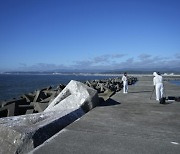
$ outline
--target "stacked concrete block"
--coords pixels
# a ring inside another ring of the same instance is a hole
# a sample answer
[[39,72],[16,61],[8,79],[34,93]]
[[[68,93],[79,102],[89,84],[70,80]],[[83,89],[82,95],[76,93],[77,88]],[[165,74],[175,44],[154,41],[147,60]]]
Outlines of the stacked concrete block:
[[0,117],[5,117],[21,115],[27,114],[38,113],[44,111],[45,109],[54,98],[62,91],[65,86],[61,84],[56,88],[54,88],[54,89],[50,86],[46,88],[40,89],[42,90],[37,90],[32,93],[27,94],[23,94],[20,98],[11,100],[9,101],[4,101],[0,103],[1,104],[0,111]]
[[[0,117],[5,117],[21,115],[27,114],[38,113],[44,111],[48,106],[60,93],[66,86],[62,84],[61,84],[56,87],[57,88],[52,88],[51,86],[38,90],[37,90],[32,93],[22,95],[21,98],[17,99],[12,99],[14,100],[0,102],[1,106],[0,107]],[[88,86],[98,91],[98,95],[101,101],[105,101],[111,97],[114,93],[119,91],[122,89],[123,85],[120,76],[119,78],[117,77],[118,78],[99,80],[95,80],[83,82]],[[133,77],[129,77],[128,79],[128,83],[129,85],[134,84],[137,80],[137,78]]]
[[[43,112],[19,116],[8,117],[0,119],[0,143],[1,147],[0,149],[0,153],[5,153],[9,154],[14,153],[27,153],[33,149],[41,144],[49,138],[74,121],[79,118],[97,105],[99,101],[97,92],[95,89],[91,88],[80,82],[75,81],[71,81],[58,95],[48,106]],[[35,99],[38,99],[39,91],[36,95]]]
[[[118,78],[109,79],[99,80],[86,81],[85,84],[97,90],[98,92],[99,97],[103,99],[105,102],[110,97],[116,92],[120,91],[123,87],[122,81],[120,77],[116,77]],[[128,77],[128,84],[130,85],[134,84],[137,80],[137,78],[133,77]]]

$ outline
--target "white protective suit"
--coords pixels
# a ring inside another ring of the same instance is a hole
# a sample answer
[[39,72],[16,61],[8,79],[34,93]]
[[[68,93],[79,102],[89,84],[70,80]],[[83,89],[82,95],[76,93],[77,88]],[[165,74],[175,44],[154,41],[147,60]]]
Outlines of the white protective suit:
[[123,93],[127,93],[128,91],[128,81],[127,76],[123,75],[122,79],[123,83]]
[[162,99],[163,95],[163,80],[162,76],[158,75],[155,71],[153,74],[154,75],[153,82],[154,85],[156,90],[156,100],[159,101],[161,97]]

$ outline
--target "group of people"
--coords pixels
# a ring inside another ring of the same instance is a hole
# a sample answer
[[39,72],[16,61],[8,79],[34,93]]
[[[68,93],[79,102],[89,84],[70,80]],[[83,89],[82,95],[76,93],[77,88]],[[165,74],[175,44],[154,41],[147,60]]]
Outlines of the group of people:
[[[153,75],[154,76],[153,80],[153,84],[156,91],[156,100],[159,101],[160,101],[161,98],[163,98],[163,90],[164,92],[163,83],[163,79],[159,72],[158,73],[154,72]],[[123,93],[126,93],[124,94],[128,93],[128,79],[127,74],[125,71],[123,77],[122,75],[123,87]]]

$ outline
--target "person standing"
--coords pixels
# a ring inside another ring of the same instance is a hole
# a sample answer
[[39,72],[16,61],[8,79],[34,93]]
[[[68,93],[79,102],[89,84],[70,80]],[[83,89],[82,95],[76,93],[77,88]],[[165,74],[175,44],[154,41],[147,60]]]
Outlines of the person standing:
[[161,73],[157,73],[155,72],[154,71],[153,76],[154,74],[153,83],[155,87],[156,93],[156,100],[159,101],[160,101],[160,100],[163,96],[163,79],[161,75],[159,74]]
[[123,87],[123,93],[128,93],[128,84],[127,73],[125,71],[123,77],[122,75]]

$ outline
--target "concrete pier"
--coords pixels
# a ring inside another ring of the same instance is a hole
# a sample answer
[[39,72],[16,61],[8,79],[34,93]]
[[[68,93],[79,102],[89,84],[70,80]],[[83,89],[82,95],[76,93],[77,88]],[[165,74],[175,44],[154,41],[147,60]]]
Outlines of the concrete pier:
[[[41,145],[29,153],[38,154],[47,154],[51,153],[56,154],[96,154],[131,154],[135,153],[140,154],[157,154],[161,153],[166,154],[180,154],[180,102],[172,101],[174,102],[168,102],[164,105],[155,101],[155,92],[152,96],[152,99],[150,99],[153,87],[152,82],[152,77],[138,77],[138,81],[135,85],[129,86],[129,94],[123,94],[122,90],[114,95],[108,100],[68,126]],[[177,86],[165,81],[165,90],[166,96],[180,96],[180,86]]]

